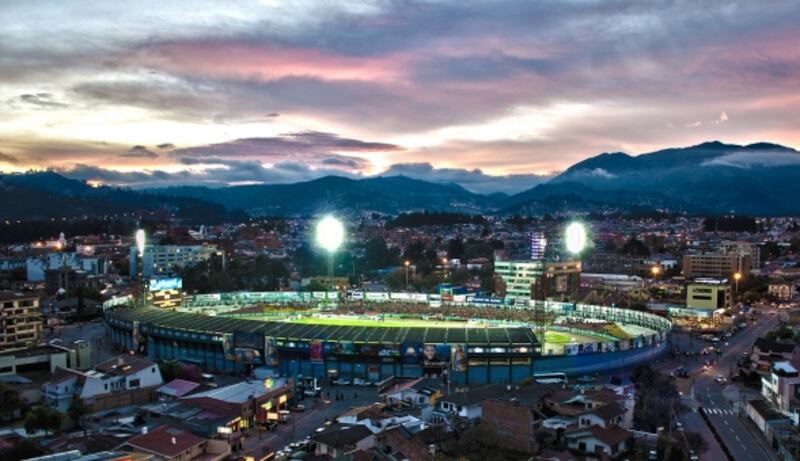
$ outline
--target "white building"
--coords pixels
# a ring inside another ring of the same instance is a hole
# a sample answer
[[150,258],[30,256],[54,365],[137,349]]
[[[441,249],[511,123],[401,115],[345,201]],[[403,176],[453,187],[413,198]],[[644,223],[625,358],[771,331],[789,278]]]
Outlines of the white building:
[[505,295],[512,298],[530,300],[532,286],[544,275],[545,264],[543,260],[496,260],[494,266],[494,273],[502,280],[504,287]]
[[[142,257],[142,274],[145,279],[157,275],[163,275],[172,273],[179,269],[192,266],[210,259],[216,255],[222,257],[224,262],[224,252],[219,251],[215,245],[146,245]],[[130,248],[130,273],[132,277],[138,276],[138,264],[139,258],[136,246]]]
[[84,372],[68,369],[59,369],[51,380],[43,386],[42,390],[45,403],[61,411],[67,411],[74,398],[80,398],[88,405],[100,404],[100,400],[112,398],[116,395],[133,392],[143,389],[155,388],[164,384],[159,368],[154,362],[135,356],[128,356],[122,355],[97,365],[93,370]]
[[782,414],[791,418],[796,426],[798,423],[798,415],[796,407],[795,409],[797,387],[800,382],[800,373],[789,361],[775,362],[771,368],[769,376],[762,376],[762,395]]
[[45,274],[47,270],[59,269],[63,267],[68,267],[77,271],[81,271],[91,275],[108,274],[108,260],[104,257],[89,257],[76,253],[50,253],[44,255],[27,258],[26,262],[27,280],[31,282],[40,282],[45,280]]

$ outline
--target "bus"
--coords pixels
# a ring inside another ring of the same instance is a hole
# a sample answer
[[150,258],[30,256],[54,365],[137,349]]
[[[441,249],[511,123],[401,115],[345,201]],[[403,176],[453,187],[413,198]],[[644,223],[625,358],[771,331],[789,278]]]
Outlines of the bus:
[[538,384],[567,384],[567,377],[565,373],[541,373],[533,375],[534,381]]

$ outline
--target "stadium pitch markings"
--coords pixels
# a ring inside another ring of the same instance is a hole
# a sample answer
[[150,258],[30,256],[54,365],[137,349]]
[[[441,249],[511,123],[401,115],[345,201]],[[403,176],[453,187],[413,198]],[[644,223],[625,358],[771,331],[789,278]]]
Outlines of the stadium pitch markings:
[[315,325],[324,325],[347,326],[410,328],[416,327],[427,328],[479,328],[484,326],[484,324],[468,324],[467,322],[451,321],[438,321],[418,319],[388,319],[384,320],[362,319],[340,318],[312,317],[305,317],[298,319],[286,319],[285,322]]

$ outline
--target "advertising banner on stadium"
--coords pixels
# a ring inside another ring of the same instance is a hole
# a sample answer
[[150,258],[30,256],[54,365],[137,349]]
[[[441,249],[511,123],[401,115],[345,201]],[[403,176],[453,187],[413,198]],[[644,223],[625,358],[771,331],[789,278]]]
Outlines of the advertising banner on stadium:
[[262,363],[261,353],[260,350],[249,348],[235,348],[234,353],[237,361],[244,364],[258,364]]
[[234,341],[233,334],[229,333],[224,333],[222,336],[222,341],[223,353],[226,358],[234,358]]
[[140,331],[140,322],[135,320],[134,319],[132,329],[132,349],[137,352],[139,351],[140,342],[142,338]]
[[401,359],[403,363],[412,364],[416,364],[420,362],[420,358],[421,354],[422,344],[418,342],[406,342],[401,344]]
[[340,341],[334,344],[334,353],[338,355],[356,355],[356,349],[352,341]]
[[425,344],[422,350],[421,362],[425,365],[441,365],[449,363],[451,356],[451,349],[449,345],[445,344]]
[[504,305],[505,298],[494,297],[476,296],[467,296],[466,299],[467,302],[472,304],[491,305]]
[[389,299],[389,293],[381,292],[365,292],[367,293],[364,293],[366,301],[388,301]]
[[182,290],[182,278],[178,277],[160,277],[158,278],[151,278],[149,281],[149,291],[176,290]]
[[238,332],[234,332],[234,344],[236,348],[248,348],[260,350],[263,344],[263,334],[259,333],[240,332],[236,331]]
[[412,293],[411,295],[411,299],[416,302],[427,302],[428,299],[427,294],[423,293]]
[[359,355],[365,358],[373,358],[378,356],[379,352],[380,346],[376,344],[369,344],[365,343],[358,346]]
[[465,372],[467,367],[466,356],[466,345],[462,344],[456,344],[451,347],[451,351],[452,355],[450,361],[452,370],[456,372]]
[[309,351],[310,361],[315,362],[320,362],[324,360],[323,347],[323,343],[318,340],[314,340],[309,343]]
[[264,351],[265,365],[270,366],[277,366],[279,362],[278,359],[278,351],[276,343],[274,337],[264,337]]
[[400,351],[397,346],[389,345],[380,345],[378,351],[379,357],[389,358],[396,357],[400,357]]

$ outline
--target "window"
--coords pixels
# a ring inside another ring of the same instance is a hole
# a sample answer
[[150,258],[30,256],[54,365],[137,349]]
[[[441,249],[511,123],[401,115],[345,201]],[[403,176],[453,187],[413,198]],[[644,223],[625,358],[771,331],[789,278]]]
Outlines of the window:
[[129,381],[129,387],[133,388],[134,387],[139,387],[140,385],[140,379],[133,379]]

